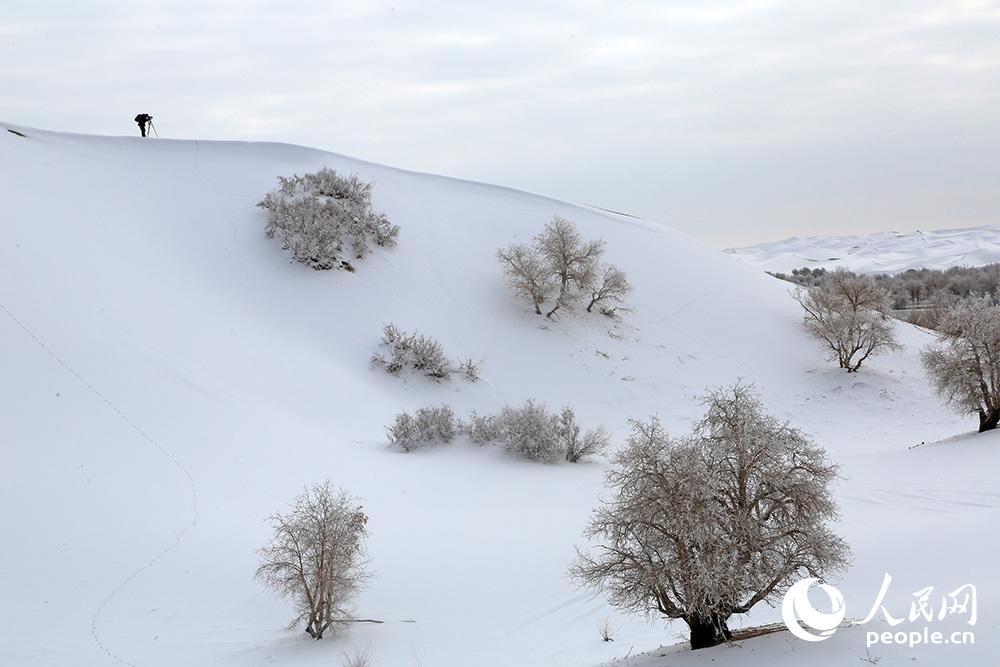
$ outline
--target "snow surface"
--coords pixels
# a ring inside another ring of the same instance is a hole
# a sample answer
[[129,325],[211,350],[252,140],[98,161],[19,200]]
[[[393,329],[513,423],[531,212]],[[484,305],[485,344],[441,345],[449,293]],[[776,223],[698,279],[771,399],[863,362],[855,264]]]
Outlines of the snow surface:
[[[463,442],[406,455],[387,449],[383,429],[395,412],[447,400],[458,412],[491,410],[532,397],[574,407],[585,426],[604,425],[620,439],[630,418],[658,414],[670,429],[682,432],[700,412],[696,397],[708,386],[752,379],[771,410],[806,430],[843,466],[840,531],[854,548],[853,567],[834,582],[846,595],[849,619],[865,616],[886,571],[896,578],[887,604],[904,615],[912,592],[930,584],[942,592],[970,582],[980,590],[976,645],[935,650],[888,647],[873,650],[889,664],[993,664],[1000,579],[996,573],[1000,438],[972,435],[934,442],[973,429],[974,419],[948,414],[931,394],[917,358],[929,335],[899,324],[904,350],[874,359],[856,376],[835,370],[804,331],[787,286],[738,260],[665,227],[499,187],[398,170],[311,149],[279,144],[152,140],[71,135],[21,128],[24,138],[0,130],[0,311],[3,547],[0,561],[0,665],[339,665],[344,653],[368,647],[380,666],[591,666],[683,641],[684,624],[620,614],[564,576],[601,487],[606,462],[553,465],[532,464]],[[359,616],[386,622],[353,626],[343,637],[314,642],[284,628],[291,609],[252,581],[257,549],[269,537],[265,517],[287,505],[303,486],[328,478],[362,498],[370,516],[370,555],[377,575],[359,599]],[[374,200],[402,230],[397,250],[375,253],[351,273],[313,271],[296,264],[263,234],[264,214],[254,205],[280,176],[326,166],[375,182]],[[501,244],[529,239],[555,213],[575,221],[585,235],[607,240],[607,258],[625,269],[634,286],[633,311],[620,323],[578,312],[548,323],[507,292],[493,254]],[[625,664],[855,664],[865,654],[863,633],[852,627],[819,644],[808,644],[783,633],[695,653],[672,647]],[[437,336],[451,355],[484,358],[482,383],[394,378],[367,365],[383,323]],[[778,610],[761,605],[737,624],[776,623]],[[601,642],[596,627],[606,617],[615,629],[615,642]]]
[[913,268],[947,269],[953,266],[978,266],[1000,262],[1000,226],[983,226],[970,228],[901,233],[890,231],[861,236],[831,236],[797,237],[725,251],[767,271],[786,272],[803,267],[832,269],[839,266],[861,273],[897,273]]

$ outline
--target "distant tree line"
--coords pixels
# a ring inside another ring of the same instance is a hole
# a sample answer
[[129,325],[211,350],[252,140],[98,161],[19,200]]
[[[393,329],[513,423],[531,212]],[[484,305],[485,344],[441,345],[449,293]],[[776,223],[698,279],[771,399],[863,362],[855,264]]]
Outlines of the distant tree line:
[[[977,267],[951,267],[945,270],[924,268],[907,270],[896,274],[870,274],[872,278],[890,294],[892,310],[920,309],[932,306],[945,295],[965,298],[973,294],[988,297],[993,305],[1000,305],[1000,264],[995,263]],[[823,286],[834,273],[823,268],[804,267],[792,270],[790,274],[779,272],[768,272],[774,277],[806,287]]]

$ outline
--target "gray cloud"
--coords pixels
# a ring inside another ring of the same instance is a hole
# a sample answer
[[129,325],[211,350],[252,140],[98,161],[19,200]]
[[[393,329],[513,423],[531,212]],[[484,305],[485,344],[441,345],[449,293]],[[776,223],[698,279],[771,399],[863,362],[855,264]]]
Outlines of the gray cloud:
[[143,3],[137,2],[6,2],[0,32],[0,118],[27,125],[84,132],[129,134],[138,111],[153,113],[164,136],[291,141],[405,167],[489,181],[631,212],[662,221],[722,246],[788,235],[1000,223],[1000,127],[995,118],[1000,95],[1000,3],[969,1],[791,2],[602,2],[598,0],[506,3],[249,1]]

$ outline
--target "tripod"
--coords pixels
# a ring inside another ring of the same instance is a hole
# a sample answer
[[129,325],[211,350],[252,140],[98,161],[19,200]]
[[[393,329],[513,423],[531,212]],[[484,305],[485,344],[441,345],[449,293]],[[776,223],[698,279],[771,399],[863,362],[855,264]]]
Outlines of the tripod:
[[155,127],[153,123],[151,118],[148,122],[149,127],[157,138],[158,138],[158,132],[157,132]]

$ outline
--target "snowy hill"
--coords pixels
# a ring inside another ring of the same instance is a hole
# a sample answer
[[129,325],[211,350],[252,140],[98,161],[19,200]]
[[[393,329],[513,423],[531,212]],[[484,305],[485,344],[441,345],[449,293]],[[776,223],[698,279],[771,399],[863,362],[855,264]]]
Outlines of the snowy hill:
[[725,251],[767,271],[784,272],[803,267],[830,269],[839,266],[861,273],[895,273],[914,268],[946,269],[955,266],[977,266],[1000,262],[1000,226],[984,226],[972,228],[901,233],[897,232],[882,232],[864,236],[832,236],[798,237]]
[[[605,463],[540,466],[464,442],[407,455],[387,449],[383,428],[396,412],[436,402],[488,412],[529,397],[574,407],[585,426],[605,425],[620,440],[630,418],[657,414],[678,433],[699,414],[698,393],[741,377],[756,383],[768,408],[809,432],[844,469],[839,530],[854,549],[854,565],[837,584],[845,594],[851,619],[865,616],[886,571],[896,579],[886,605],[905,613],[911,592],[932,584],[940,592],[973,582],[980,596],[977,644],[926,653],[919,647],[882,647],[883,664],[990,664],[998,619],[994,528],[1000,519],[1000,441],[976,436],[908,449],[974,428],[974,422],[946,412],[930,393],[916,356],[928,335],[899,324],[904,350],[875,359],[856,376],[837,372],[803,331],[785,284],[665,227],[509,189],[402,171],[307,148],[276,144],[180,141],[80,136],[18,128],[26,137],[0,131],[0,326],[3,465],[0,493],[6,527],[0,569],[0,663],[14,665],[339,665],[342,653],[367,646],[380,666],[589,666],[683,640],[683,627],[621,614],[574,586],[564,575],[601,488]],[[327,478],[362,498],[370,519],[370,553],[376,576],[359,600],[359,614],[386,623],[358,625],[342,638],[312,642],[285,628],[291,609],[252,581],[256,551],[270,535],[264,518],[285,506],[304,486]],[[398,249],[372,254],[354,273],[309,271],[263,235],[264,215],[255,205],[280,176],[324,167],[355,173],[375,184],[374,201],[401,229]],[[634,287],[632,310],[620,323],[578,312],[548,323],[508,293],[493,254],[498,246],[532,237],[554,213],[575,221],[585,236],[606,239],[608,259],[625,269]],[[484,359],[480,384],[395,378],[368,366],[383,323],[439,337],[449,354]],[[764,664],[854,664],[864,653],[863,635],[853,628],[815,646],[783,634],[745,643]],[[747,653],[723,647],[683,656],[684,664],[745,664]],[[775,623],[779,612],[761,605],[744,623]],[[607,616],[615,630],[615,642],[601,642],[596,627]]]

